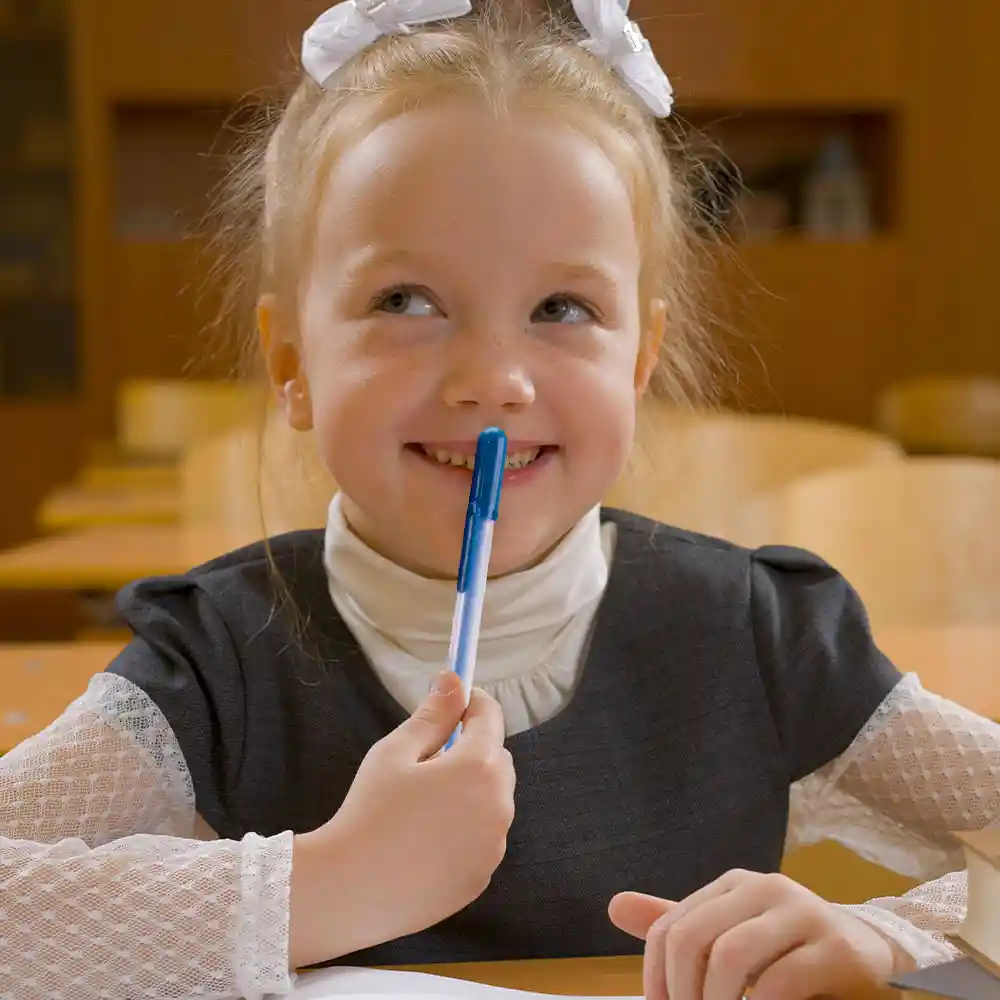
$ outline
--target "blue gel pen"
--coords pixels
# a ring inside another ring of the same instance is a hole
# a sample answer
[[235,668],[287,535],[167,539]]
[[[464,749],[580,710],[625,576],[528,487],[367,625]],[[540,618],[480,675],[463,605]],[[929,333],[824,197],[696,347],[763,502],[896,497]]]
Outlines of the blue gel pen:
[[[501,490],[507,454],[507,437],[499,428],[486,428],[478,439],[458,573],[457,593],[447,667],[456,672],[461,680],[467,703],[471,693],[495,523],[498,516]],[[461,731],[460,723],[445,745],[445,749],[451,748]]]

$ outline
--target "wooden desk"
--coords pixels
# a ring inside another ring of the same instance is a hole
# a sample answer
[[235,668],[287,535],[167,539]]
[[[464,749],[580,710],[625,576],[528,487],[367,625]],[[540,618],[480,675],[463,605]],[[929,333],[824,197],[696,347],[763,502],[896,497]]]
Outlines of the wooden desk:
[[[400,971],[421,972],[511,989],[519,989],[543,994],[610,997],[642,997],[642,955],[618,957],[526,960],[504,962],[466,963],[402,967]],[[902,994],[887,987],[856,994],[844,1000],[899,1000]]]
[[0,590],[62,590],[99,592],[116,591],[126,584],[143,577],[181,573],[253,540],[247,536],[229,537],[225,533],[174,525],[105,525],[80,530],[35,541],[0,554]]
[[0,645],[0,753],[8,751],[55,720],[72,701],[84,692],[91,677],[102,671],[121,650],[121,644],[73,644],[46,646],[24,645]]
[[46,498],[38,511],[38,526],[45,531],[63,531],[103,525],[142,524],[176,524],[181,518],[181,496],[179,490],[125,487],[90,488],[81,486],[74,486],[55,491]]
[[642,994],[642,956],[565,959],[551,959],[477,963],[464,963],[405,967],[402,971],[421,972],[512,989],[560,995],[595,996],[637,996]]
[[953,626],[883,626],[875,628],[875,637],[882,650],[901,670],[918,673],[924,687],[990,718],[1000,721],[1000,626],[957,625]]

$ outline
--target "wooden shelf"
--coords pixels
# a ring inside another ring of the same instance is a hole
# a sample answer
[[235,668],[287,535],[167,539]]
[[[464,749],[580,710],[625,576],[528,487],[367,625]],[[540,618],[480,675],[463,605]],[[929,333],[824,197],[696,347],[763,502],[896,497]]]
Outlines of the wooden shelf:
[[[798,110],[730,108],[696,109],[680,109],[681,126],[665,123],[666,130],[679,128],[687,149],[715,172],[736,199],[749,198],[750,207],[763,194],[771,211],[784,211],[788,220],[780,224],[793,227],[801,224],[808,181],[826,143],[835,137],[846,139],[867,182],[870,197],[872,229],[879,233],[895,225],[899,215],[897,194],[899,170],[898,115],[885,112],[847,112],[815,108]],[[745,191],[732,190],[731,177],[734,164]],[[742,223],[737,214],[732,220],[738,231]]]
[[113,121],[113,176],[115,228],[117,238],[141,243],[158,243],[183,240],[204,217],[212,190],[225,174],[231,135],[224,134],[223,129],[229,112],[227,108],[192,106],[149,107],[128,105],[115,107]]

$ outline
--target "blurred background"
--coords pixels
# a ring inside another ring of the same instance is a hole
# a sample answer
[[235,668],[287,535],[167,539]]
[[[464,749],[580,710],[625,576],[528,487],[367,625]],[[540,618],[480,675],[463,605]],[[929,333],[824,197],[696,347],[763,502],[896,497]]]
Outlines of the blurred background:
[[[1000,247],[999,134],[991,125],[1000,91],[1000,66],[991,43],[1000,33],[1000,7],[991,0],[865,0],[634,0],[632,10],[674,82],[680,106],[668,128],[682,131],[700,161],[705,223],[722,232],[710,308],[730,361],[723,401],[737,410],[827,421],[886,432],[907,450],[991,454],[1000,449],[1000,340],[995,329],[995,260]],[[231,376],[237,358],[212,329],[218,304],[199,227],[238,135],[239,111],[276,94],[292,79],[301,32],[328,3],[322,0],[174,0],[169,4],[136,4],[128,0],[0,0],[0,93],[7,123],[0,141],[0,437],[7,452],[0,484],[0,549],[96,521],[172,521],[179,514],[179,459],[192,439],[246,421],[244,395],[213,381]]]
[[[663,520],[749,544],[783,540],[819,551],[847,575],[870,607],[876,638],[903,669],[919,671],[925,685],[988,716],[1000,718],[1000,348],[996,305],[1000,252],[999,3],[983,0],[634,0],[632,10],[675,85],[680,108],[667,128],[685,133],[698,159],[703,224],[723,236],[714,256],[713,324],[731,360],[720,414],[681,414],[654,400],[645,410],[637,459],[608,501]],[[6,126],[0,136],[0,690],[0,753],[48,723],[122,647],[111,595],[133,578],[183,570],[263,533],[285,528],[320,525],[334,486],[309,454],[296,453],[273,420],[260,436],[261,396],[231,379],[237,358],[212,332],[217,308],[199,227],[240,131],[222,125],[292,80],[301,34],[327,0],[0,0],[0,94]],[[906,887],[894,876],[823,855],[792,872],[830,898],[851,901]]]
[[[633,10],[676,85],[682,117],[711,138],[704,154],[715,172],[715,209],[734,239],[735,254],[723,254],[718,315],[735,362],[728,399],[742,408],[873,425],[880,391],[912,375],[1000,376],[1000,346],[995,317],[995,262],[1000,245],[999,134],[991,127],[1000,90],[1000,67],[992,43],[1000,32],[1000,6],[988,0],[866,0],[865,4],[820,0],[634,0]],[[7,125],[0,140],[0,437],[8,451],[0,484],[0,545],[10,546],[37,534],[39,505],[118,440],[119,393],[128,380],[226,376],[234,358],[205,348],[215,303],[205,284],[199,240],[190,236],[222,171],[232,133],[220,134],[221,123],[249,95],[268,93],[290,75],[301,31],[327,4],[322,0],[176,0],[168,4],[137,4],[127,0],[0,0],[0,93]]]

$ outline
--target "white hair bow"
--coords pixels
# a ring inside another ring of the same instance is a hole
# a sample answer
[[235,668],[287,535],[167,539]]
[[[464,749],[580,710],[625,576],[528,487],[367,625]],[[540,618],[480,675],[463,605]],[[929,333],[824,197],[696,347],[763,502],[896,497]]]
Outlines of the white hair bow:
[[302,59],[304,70],[324,88],[330,78],[348,61],[383,35],[407,33],[411,27],[466,15],[472,10],[471,0],[344,0],[322,14],[306,32],[303,41]]
[[673,88],[637,24],[627,17],[627,0],[623,4],[616,0],[572,0],[572,5],[579,20],[590,38],[582,43],[583,47],[607,60],[654,115],[661,117],[669,117],[673,104]]
[[[323,88],[345,63],[384,35],[406,33],[414,26],[464,16],[472,11],[471,0],[343,0],[320,16],[307,31],[303,39],[302,62],[307,73]],[[571,0],[574,11],[589,37],[582,44],[585,48],[608,61],[653,114],[664,118],[670,114],[673,101],[672,87],[640,29],[627,15],[627,0]]]

